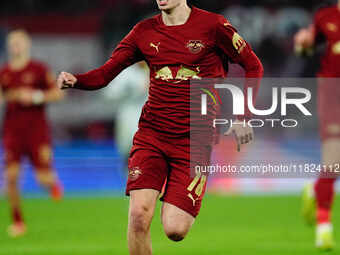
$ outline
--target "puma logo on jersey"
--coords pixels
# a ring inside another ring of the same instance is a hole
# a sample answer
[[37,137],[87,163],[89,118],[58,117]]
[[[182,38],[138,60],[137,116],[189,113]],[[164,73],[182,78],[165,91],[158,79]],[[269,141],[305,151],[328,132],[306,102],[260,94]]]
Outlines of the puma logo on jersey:
[[156,44],[155,44],[151,42],[150,45],[150,47],[155,48],[157,52],[158,54],[159,52],[159,48],[160,42],[159,42]]
[[193,195],[190,193],[188,193],[188,197],[192,200],[193,204],[193,206],[194,208],[197,200],[198,199],[194,199]]

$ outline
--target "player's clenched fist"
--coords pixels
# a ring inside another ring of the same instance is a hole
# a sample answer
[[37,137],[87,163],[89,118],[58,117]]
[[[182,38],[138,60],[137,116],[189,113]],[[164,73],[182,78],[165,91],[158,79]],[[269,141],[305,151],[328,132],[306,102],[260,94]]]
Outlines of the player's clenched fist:
[[75,83],[77,82],[77,78],[72,74],[67,72],[61,72],[58,77],[57,82],[58,87],[61,89],[71,88],[74,87]]

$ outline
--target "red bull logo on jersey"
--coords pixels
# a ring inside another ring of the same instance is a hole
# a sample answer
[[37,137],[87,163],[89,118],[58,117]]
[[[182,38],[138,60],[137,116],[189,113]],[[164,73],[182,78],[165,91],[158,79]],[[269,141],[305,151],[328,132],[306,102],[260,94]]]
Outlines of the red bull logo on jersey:
[[173,78],[173,77],[171,69],[167,66],[166,66],[162,68],[155,73],[155,79],[159,79],[164,80],[166,81],[174,79]]
[[191,79],[195,79],[199,80],[202,78],[199,76],[200,70],[199,66],[198,68],[197,66],[194,70],[181,66],[179,70],[177,71],[176,76],[173,76],[173,73],[171,69],[167,66],[166,66],[155,72],[155,79],[160,79],[165,81],[170,82],[170,80],[174,80],[173,83],[177,83],[182,81],[186,81]]
[[181,67],[178,71],[176,77],[177,80],[183,80],[196,79],[200,79],[202,78],[197,75],[200,73],[200,68],[198,67],[194,70],[189,69],[182,66]]
[[196,54],[200,52],[201,52],[201,51],[205,46],[202,42],[201,40],[191,40],[187,43],[187,47],[191,53]]

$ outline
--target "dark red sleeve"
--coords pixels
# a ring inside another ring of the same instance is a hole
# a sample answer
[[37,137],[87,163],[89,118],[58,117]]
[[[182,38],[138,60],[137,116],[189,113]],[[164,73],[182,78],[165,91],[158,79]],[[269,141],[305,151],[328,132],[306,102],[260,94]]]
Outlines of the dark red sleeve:
[[[245,76],[244,95],[247,100],[248,88],[253,88],[253,101],[255,105],[255,102],[260,84],[260,81],[263,75],[264,70],[261,62],[253,51],[248,43],[238,34],[236,29],[229,23],[229,21],[222,16],[219,16],[218,21],[216,27],[216,39],[217,47],[221,49],[229,58],[231,61],[240,65],[244,68],[245,72]],[[251,118],[251,114],[248,108],[247,101],[245,99],[245,116],[240,116],[241,119],[245,118],[247,119]]]
[[3,77],[2,79],[3,75],[3,68],[0,68],[0,93],[3,89],[3,79],[2,81]]
[[326,39],[322,31],[322,17],[326,15],[324,9],[321,9],[317,11],[314,16],[313,25],[312,23],[314,30],[315,44],[317,44],[324,43]]
[[121,41],[112,54],[109,60],[102,66],[94,70],[88,72],[84,74],[80,74],[76,75],[77,81],[74,88],[85,90],[94,90],[102,88],[106,86],[123,70],[129,66],[144,59],[143,56],[137,46],[136,41],[136,26],[126,37]]

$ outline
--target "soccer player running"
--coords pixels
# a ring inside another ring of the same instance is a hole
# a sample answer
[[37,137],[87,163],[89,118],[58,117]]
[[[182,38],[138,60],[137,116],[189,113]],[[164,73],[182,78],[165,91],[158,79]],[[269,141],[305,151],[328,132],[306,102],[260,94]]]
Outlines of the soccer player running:
[[[232,61],[239,64],[245,69],[246,77],[253,78],[263,77],[263,68],[261,63],[250,47],[238,34],[229,22],[222,16],[193,7],[189,7],[186,0],[156,0],[161,13],[137,24],[127,36],[123,39],[114,51],[110,59],[102,66],[85,74],[73,75],[63,71],[58,78],[58,87],[63,88],[74,88],[86,90],[93,90],[103,88],[125,68],[138,61],[145,60],[150,68],[150,80],[149,97],[143,108],[139,123],[139,129],[135,135],[129,159],[129,174],[126,191],[130,198],[128,233],[128,243],[130,254],[135,255],[147,255],[152,254],[150,233],[150,226],[154,213],[156,203],[166,179],[165,192],[161,199],[163,203],[161,211],[161,219],[165,233],[172,241],[180,241],[186,236],[199,212],[201,205],[201,201],[205,191],[205,175],[192,177],[190,173],[189,119],[190,115],[189,104],[189,91],[190,79],[226,77],[225,62],[225,55]],[[252,128],[235,125],[229,132],[236,134],[239,145],[247,143],[252,139]],[[257,90],[258,84],[253,88]]]
[[52,155],[51,148],[50,133],[47,120],[45,114],[45,104],[54,101],[60,100],[63,95],[56,85],[54,76],[47,68],[44,64],[31,59],[30,54],[31,39],[25,31],[21,30],[14,30],[7,36],[7,48],[9,60],[0,70],[0,85],[2,97],[6,104],[6,109],[3,124],[3,142],[5,157],[5,175],[7,188],[7,192],[10,205],[13,224],[8,227],[8,234],[12,237],[22,236],[26,231],[26,226],[22,214],[20,203],[20,198],[18,184],[18,180],[20,169],[20,162],[23,156],[28,156],[32,163],[36,171],[36,175],[38,180],[44,187],[48,189],[53,199],[58,200],[62,198],[62,188],[51,165],[51,159]]
[[[304,52],[311,53],[315,45],[323,41],[327,41],[327,48],[321,63],[321,69],[317,75],[321,78],[318,86],[318,108],[320,123],[320,134],[322,142],[322,164],[328,167],[328,171],[336,168],[336,165],[340,163],[340,86],[336,83],[334,79],[321,79],[324,78],[333,78],[340,77],[340,0],[338,5],[320,9],[315,16],[313,24],[306,28],[300,30],[295,36],[295,47],[298,52]],[[336,178],[329,176],[320,176],[314,185],[309,185],[305,187],[303,198],[303,215],[308,223],[317,223],[316,230],[316,246],[323,250],[328,250],[334,247],[333,230],[331,222],[331,211],[334,195],[334,185]],[[315,217],[315,208],[316,210],[316,220]]]

